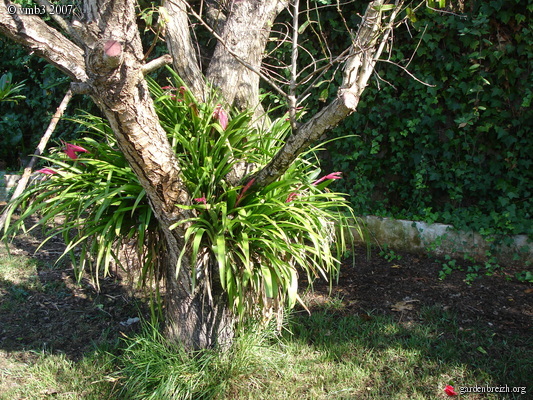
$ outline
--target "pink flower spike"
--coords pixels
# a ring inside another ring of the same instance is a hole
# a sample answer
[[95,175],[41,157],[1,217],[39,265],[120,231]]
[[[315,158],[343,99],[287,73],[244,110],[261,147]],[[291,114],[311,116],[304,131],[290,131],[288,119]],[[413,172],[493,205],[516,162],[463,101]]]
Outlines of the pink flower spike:
[[286,203],[288,203],[294,200],[298,195],[298,193],[294,192],[292,192],[292,194],[291,192],[287,198]]
[[221,105],[217,105],[214,111],[213,112],[213,118],[218,121],[224,130],[227,128],[229,120],[227,112],[223,109]]
[[202,198],[194,198],[193,200],[198,203],[208,204],[207,203],[207,201],[205,197],[200,197]]
[[240,202],[247,191],[253,184],[255,182],[255,178],[253,178],[242,188],[240,193],[236,201],[235,206],[237,206]]
[[77,152],[88,152],[86,149],[80,146],[71,144],[66,142],[64,152],[66,153],[68,157],[74,160],[78,159],[77,158]]
[[447,385],[444,390],[445,393],[449,396],[457,396],[458,394],[455,390],[453,386],[449,385]]
[[176,88],[171,86],[165,86],[160,88],[163,90],[176,90]]
[[341,179],[342,177],[342,172],[333,172],[313,182],[312,184],[316,186],[317,185],[322,182],[328,180],[332,180]]
[[55,171],[49,168],[45,168],[35,171],[41,173],[48,175],[52,175],[57,174],[57,171]]

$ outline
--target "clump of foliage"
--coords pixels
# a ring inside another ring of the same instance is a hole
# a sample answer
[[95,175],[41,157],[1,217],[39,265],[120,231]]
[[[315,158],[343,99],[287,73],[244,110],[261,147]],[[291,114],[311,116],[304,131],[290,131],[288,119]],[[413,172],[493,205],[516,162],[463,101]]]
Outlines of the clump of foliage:
[[25,96],[19,94],[23,87],[23,83],[14,83],[12,80],[12,73],[5,73],[0,78],[0,101],[7,101],[16,103],[20,100],[24,99]]
[[[176,205],[192,210],[194,217],[180,223],[188,224],[181,256],[192,254],[192,260],[205,257],[213,262],[206,263],[206,270],[192,269],[192,281],[195,286],[197,279],[217,280],[227,293],[230,307],[241,317],[253,315],[267,320],[273,315],[281,316],[284,306],[293,307],[297,299],[298,271],[303,271],[311,281],[318,276],[330,279],[338,275],[339,260],[346,248],[345,226],[349,224],[345,212],[350,213],[349,204],[342,195],[326,190],[327,184],[340,177],[339,173],[319,178],[320,170],[312,150],[300,157],[279,180],[257,192],[247,193],[248,186],[230,184],[228,177],[236,163],[245,163],[259,168],[265,165],[281,146],[290,129],[289,122],[283,118],[274,122],[268,130],[257,130],[251,123],[252,114],[248,112],[235,113],[232,118],[214,98],[205,103],[198,103],[175,75],[174,86],[161,87],[152,80],[150,86],[161,121],[182,167],[184,180],[194,200],[192,205]],[[66,254],[70,254],[74,262],[80,257],[79,270],[90,267],[96,272],[108,272],[111,260],[121,261],[119,256],[122,244],[135,241],[144,281],[157,278],[158,265],[165,251],[160,228],[152,213],[144,191],[119,150],[106,121],[86,113],[79,120],[87,129],[87,136],[78,140],[75,145],[66,144],[63,150],[55,149],[45,159],[51,166],[40,171],[48,175],[40,180],[11,204],[6,225],[8,237],[24,227],[24,221],[37,212],[42,217],[33,227],[50,225],[47,232],[48,239],[60,233],[67,244]],[[19,219],[13,219],[11,215],[19,207],[23,210]],[[78,245],[82,254],[73,253]]]
[[178,344],[169,342],[155,327],[145,324],[141,334],[124,339],[126,346],[123,350],[118,364],[119,370],[112,375],[119,378],[121,383],[119,397],[135,400],[158,399],[213,399],[227,397],[229,393],[247,389],[250,376],[257,382],[262,379],[267,380],[281,368],[285,356],[272,344],[277,342],[273,333],[275,329],[262,329],[256,326],[249,326],[247,332],[241,334],[224,353],[214,349],[205,349],[191,354]]
[[406,27],[395,32],[395,42],[390,51],[390,61],[403,65],[412,75],[432,86],[425,86],[408,75],[405,70],[388,63],[380,63],[376,80],[365,92],[357,112],[335,131],[340,136],[349,132],[359,135],[329,145],[333,168],[350,171],[337,187],[349,193],[356,212],[453,224],[458,229],[475,230],[487,236],[531,233],[531,201],[532,163],[530,150],[533,146],[530,125],[533,118],[532,97],[531,44],[533,40],[532,6],[516,0],[512,1],[497,0],[489,2],[468,2],[463,10],[456,9],[454,14],[437,12],[423,7],[409,12]]
[[[38,226],[44,227],[46,238],[41,245],[56,235],[62,235],[67,246],[63,255],[68,254],[79,272],[88,269],[95,271],[98,279],[98,272],[109,273],[110,262],[114,259],[120,262],[118,257],[122,244],[136,239],[141,264],[148,267],[143,275],[156,268],[151,264],[159,259],[154,255],[161,250],[160,233],[146,198],[145,192],[136,180],[123,155],[118,149],[110,128],[101,118],[89,114],[85,114],[77,120],[88,129],[89,135],[77,141],[77,145],[67,144],[51,149],[49,156],[42,158],[50,163],[50,167],[41,169],[42,176],[11,204],[6,225],[6,235],[14,234],[24,227],[25,220],[36,213],[41,217],[30,229],[34,229]],[[12,214],[19,206],[22,211],[18,219],[12,219]],[[73,253],[77,246],[81,246],[81,253]],[[83,155],[77,155],[81,149]]]
[[[0,37],[0,74],[10,75],[10,82],[25,83],[17,92],[17,102],[2,102],[2,117],[0,121],[0,162],[5,162],[7,168],[17,170],[24,164],[22,159],[33,152],[52,116],[69,87],[69,79],[57,69],[34,54],[29,54],[20,45],[13,43],[5,37]],[[56,136],[68,141],[77,135],[77,125],[66,120],[61,120],[56,129]],[[77,96],[70,102],[72,111],[77,108],[88,110],[96,109],[90,99],[84,96]],[[67,115],[73,115],[67,110]]]

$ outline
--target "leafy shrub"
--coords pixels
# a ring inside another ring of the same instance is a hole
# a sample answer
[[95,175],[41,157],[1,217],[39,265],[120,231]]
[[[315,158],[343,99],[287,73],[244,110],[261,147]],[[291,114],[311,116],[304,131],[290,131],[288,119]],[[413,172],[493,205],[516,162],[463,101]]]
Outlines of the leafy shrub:
[[[285,118],[277,119],[267,131],[260,131],[250,126],[251,113],[238,113],[227,125],[214,117],[221,108],[214,102],[199,105],[183,88],[168,88],[166,93],[152,81],[151,90],[158,98],[158,111],[163,125],[169,133],[176,153],[181,158],[185,180],[196,204],[181,207],[195,210],[198,216],[179,224],[193,223],[187,230],[185,236],[194,258],[207,252],[216,259],[218,274],[216,278],[227,292],[231,306],[240,316],[266,312],[281,316],[284,305],[292,307],[297,299],[298,269],[302,269],[311,280],[319,276],[327,278],[338,274],[339,258],[347,247],[344,229],[334,230],[335,221],[344,226],[348,223],[343,211],[350,211],[349,205],[342,195],[328,191],[324,187],[332,181],[317,182],[320,171],[312,151],[300,157],[280,180],[255,193],[247,194],[247,185],[234,187],[228,183],[228,176],[235,165],[242,162],[260,168],[268,163],[281,146],[291,126]],[[192,270],[193,280],[204,272]],[[330,247],[335,242],[335,251]],[[182,256],[187,253],[184,247]]]
[[[67,244],[64,255],[69,254],[80,272],[87,268],[96,271],[96,278],[100,270],[107,275],[112,258],[119,261],[119,250],[123,243],[135,239],[142,264],[148,268],[143,275],[152,269],[156,269],[150,264],[158,259],[154,255],[161,250],[162,243],[158,226],[146,199],[145,192],[135,178],[124,157],[118,150],[110,129],[102,119],[86,113],[78,122],[86,126],[92,135],[80,139],[75,146],[68,144],[61,149],[57,148],[51,149],[51,154],[43,159],[49,161],[52,166],[38,171],[46,175],[30,187],[11,205],[9,217],[6,223],[6,234],[13,234],[24,226],[24,221],[36,212],[42,217],[31,229],[40,225],[44,227],[47,238],[42,244],[56,235],[61,235]],[[84,156],[76,155],[74,160],[65,154],[69,148],[76,148],[88,151]],[[18,207],[23,208],[19,219],[11,220],[11,213]],[[75,255],[73,251],[80,244],[82,253]]]
[[[232,119],[214,99],[206,103],[198,103],[175,76],[175,85],[162,88],[151,80],[150,87],[156,99],[156,107],[171,144],[181,163],[184,180],[195,201],[193,205],[176,205],[194,210],[196,216],[180,223],[192,223],[186,230],[185,239],[188,247],[182,248],[181,257],[191,248],[193,257],[208,257],[213,260],[208,271],[191,270],[193,285],[199,275],[218,280],[228,294],[230,306],[240,316],[255,314],[269,319],[270,315],[280,315],[285,305],[292,307],[297,300],[298,270],[302,270],[311,280],[319,276],[330,278],[338,275],[339,259],[346,247],[345,231],[334,227],[335,221],[347,226],[346,212],[350,213],[350,208],[342,195],[328,191],[325,187],[339,174],[330,174],[320,180],[316,157],[310,152],[299,158],[280,180],[255,193],[247,193],[247,186],[233,186],[228,178],[234,165],[245,162],[260,169],[282,145],[290,125],[284,118],[274,122],[269,130],[260,131],[252,127],[250,112],[235,113]],[[96,272],[107,272],[112,259],[119,261],[120,246],[125,242],[135,240],[139,259],[143,266],[143,277],[156,279],[160,253],[164,254],[164,243],[158,223],[153,217],[144,191],[118,149],[107,122],[87,113],[79,120],[91,135],[78,140],[75,145],[67,144],[63,150],[54,149],[48,157],[43,157],[51,166],[40,171],[49,174],[11,204],[6,226],[6,235],[12,235],[24,226],[24,219],[37,212],[42,218],[31,228],[52,223],[47,233],[48,239],[60,233],[68,245],[65,253],[70,253],[75,263],[74,248],[81,245],[80,270],[89,265]],[[19,219],[13,219],[12,214],[19,206],[23,209]],[[59,224],[53,224],[55,217],[63,217]]]
[[22,83],[17,84],[12,82],[12,74],[7,73],[0,76],[0,101],[7,101],[16,102],[25,98],[25,96],[19,94],[19,93],[23,87]]

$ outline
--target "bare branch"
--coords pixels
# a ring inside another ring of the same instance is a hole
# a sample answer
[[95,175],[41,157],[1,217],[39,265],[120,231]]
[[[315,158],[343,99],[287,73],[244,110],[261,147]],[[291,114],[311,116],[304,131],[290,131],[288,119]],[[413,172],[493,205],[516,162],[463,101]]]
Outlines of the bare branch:
[[181,0],[186,6],[191,14],[213,35],[229,54],[233,57],[242,65],[251,71],[256,74],[266,82],[277,92],[282,96],[287,97],[287,94],[274,82],[267,76],[260,71],[260,69],[255,67],[238,55],[218,33],[204,21],[202,17],[195,12],[195,11],[188,3]]
[[433,85],[423,81],[418,78],[405,67],[402,66],[395,62],[388,60],[384,59],[380,59],[379,62],[383,62],[391,64],[401,69],[406,73],[413,79],[418,82],[426,86],[431,87],[436,87],[436,85]]
[[273,158],[268,165],[254,175],[250,180],[254,179],[252,188],[257,189],[265,186],[279,178],[287,169],[298,155],[321,136],[326,131],[332,128],[345,118],[356,110],[361,95],[375,66],[376,60],[380,57],[393,26],[394,21],[400,10],[400,0],[396,0],[395,7],[388,18],[389,23],[383,24],[383,6],[386,0],[374,0],[368,6],[350,50],[350,58],[346,63],[342,85],[339,89],[337,98],[308,121],[300,126],[297,132],[293,132],[282,148]]
[[289,90],[289,94],[287,97],[289,108],[289,119],[293,132],[297,132],[297,124],[296,120],[297,116],[296,92],[298,72],[297,66],[298,62],[298,43],[299,11],[299,0],[293,0],[293,32],[292,43],[291,66],[291,74]]
[[339,66],[341,62],[345,61],[349,57],[348,54],[351,48],[348,48],[333,60],[326,65],[320,68],[313,72],[310,76],[311,78],[315,74],[319,73],[315,78],[301,94],[298,98],[298,103],[305,97],[307,96],[312,89],[327,72],[328,70],[336,64]]
[[146,75],[155,70],[160,68],[165,65],[171,64],[173,60],[172,61],[172,57],[168,54],[166,54],[149,62],[142,67],[142,71],[144,75]]
[[85,69],[84,54],[82,49],[72,42],[59,32],[45,23],[42,19],[37,16],[31,15],[26,15],[20,12],[18,6],[7,0],[3,0],[0,9],[0,32],[16,42],[22,44],[41,57],[45,59],[71,77],[74,81],[84,81],[88,78]]
[[48,0],[38,0],[38,3],[42,6],[44,6],[47,12],[51,17],[65,32],[69,32],[70,34],[70,27],[67,21],[64,20],[63,17],[56,13],[49,11],[52,11],[52,6]]
[[[21,178],[18,183],[16,188],[10,199],[11,202],[20,196],[26,188],[38,158],[44,151],[45,148],[59,121],[67,107],[73,95],[72,89],[69,89],[63,99],[52,118],[47,129],[41,138],[39,143],[28,165],[26,165]],[[8,215],[8,209],[7,207],[0,216],[0,231],[1,233]]]

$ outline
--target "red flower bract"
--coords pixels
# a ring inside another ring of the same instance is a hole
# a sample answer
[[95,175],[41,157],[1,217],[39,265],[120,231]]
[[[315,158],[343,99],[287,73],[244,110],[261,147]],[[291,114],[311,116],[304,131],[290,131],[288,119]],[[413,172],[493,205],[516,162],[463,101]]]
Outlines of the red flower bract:
[[342,177],[342,172],[333,172],[313,182],[312,184],[316,186],[317,185],[322,182],[328,180],[332,180],[341,179]]
[[457,393],[456,393],[453,386],[449,385],[447,385],[444,390],[447,395],[450,396],[456,396],[459,394]]
[[47,168],[45,168],[35,171],[41,173],[48,175],[58,174],[57,173],[57,172],[51,169]]
[[202,197],[198,198],[194,198],[193,200],[198,203],[208,204],[207,203],[207,201],[205,197]]
[[229,119],[227,112],[223,109],[221,105],[217,105],[214,111],[213,112],[213,118],[218,121],[224,130],[226,129],[228,125]]
[[286,200],[286,203],[288,203],[294,200],[298,195],[299,194],[295,192],[291,192],[293,193],[290,193]]
[[241,191],[236,201],[235,206],[238,206],[244,195],[247,191],[253,184],[255,182],[255,178],[252,178],[241,190]]
[[77,158],[77,152],[87,152],[89,151],[80,146],[68,143],[66,143],[65,146],[64,152],[66,153],[68,157],[74,160],[78,159]]

